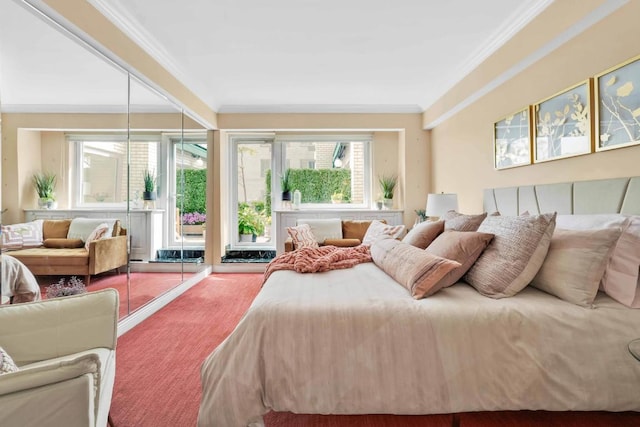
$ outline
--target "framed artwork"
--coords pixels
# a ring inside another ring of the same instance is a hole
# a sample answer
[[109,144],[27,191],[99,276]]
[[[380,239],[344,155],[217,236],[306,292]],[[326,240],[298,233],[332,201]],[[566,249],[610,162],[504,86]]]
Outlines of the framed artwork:
[[527,107],[494,123],[494,165],[495,169],[502,169],[531,164],[531,143],[530,108]]
[[640,144],[640,57],[636,57],[607,71],[595,77],[595,86],[597,106],[596,111],[596,151],[606,150]]
[[591,129],[591,96],[592,80],[590,79],[563,91],[534,105],[534,162],[540,162],[591,153],[593,148]]

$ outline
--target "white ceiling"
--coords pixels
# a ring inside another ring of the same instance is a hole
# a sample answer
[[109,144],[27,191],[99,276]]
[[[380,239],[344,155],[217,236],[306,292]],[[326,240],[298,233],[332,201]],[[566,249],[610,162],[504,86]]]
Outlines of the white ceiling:
[[[547,6],[553,0],[437,0],[273,0],[107,0],[88,0],[217,112],[259,112],[280,111],[303,112],[419,112],[428,107]],[[51,30],[13,2],[0,2],[0,101],[5,105],[69,104],[116,105],[121,103],[121,74],[63,36]]]

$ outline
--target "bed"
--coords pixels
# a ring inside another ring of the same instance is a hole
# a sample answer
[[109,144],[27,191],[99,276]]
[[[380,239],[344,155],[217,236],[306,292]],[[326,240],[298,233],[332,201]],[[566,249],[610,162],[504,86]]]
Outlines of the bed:
[[[640,310],[629,308],[599,291],[591,308],[581,307],[529,286],[511,298],[489,299],[462,281],[427,298],[416,300],[402,286],[373,263],[364,263],[348,269],[312,274],[279,271],[272,274],[235,330],[202,364],[203,393],[198,420],[200,426],[262,426],[262,415],[270,410],[330,414],[423,414],[522,409],[559,411],[574,410],[640,411],[640,363],[628,354],[628,342],[640,337]],[[485,209],[513,216],[526,211],[533,215],[553,209],[566,214],[597,214],[614,212],[630,215],[640,215],[640,178],[620,179],[486,190]]]

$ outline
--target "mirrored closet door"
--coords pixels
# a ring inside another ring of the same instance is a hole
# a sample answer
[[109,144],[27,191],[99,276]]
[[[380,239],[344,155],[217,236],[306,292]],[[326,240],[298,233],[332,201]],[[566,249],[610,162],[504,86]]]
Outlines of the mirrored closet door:
[[[120,317],[126,316],[184,281],[185,277],[203,268],[204,252],[204,187],[199,187],[197,198],[184,184],[205,186],[206,136],[204,129],[166,98],[120,68],[24,3],[8,1],[0,5],[0,116],[2,127],[2,225],[18,227],[43,221],[42,244],[48,238],[68,240],[52,242],[64,247],[14,248],[15,259],[22,259],[34,273],[45,297],[47,288],[59,282],[68,283],[72,275],[82,279],[90,292],[107,287],[116,288],[120,294]],[[108,227],[101,251],[88,249],[91,260],[94,275],[73,266],[73,248],[67,248],[70,239],[79,237],[83,244],[94,227],[105,223]],[[53,195],[46,200],[37,195],[33,179],[53,176]],[[70,259],[64,260],[63,251],[71,252]],[[25,251],[41,250],[34,257]]]

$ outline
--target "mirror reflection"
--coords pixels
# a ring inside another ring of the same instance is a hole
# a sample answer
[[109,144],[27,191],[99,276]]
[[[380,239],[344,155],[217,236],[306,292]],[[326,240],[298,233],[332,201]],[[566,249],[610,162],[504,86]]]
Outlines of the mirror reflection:
[[[4,1],[0,15],[0,89],[2,136],[2,260],[18,267],[3,269],[2,288],[3,302],[21,302],[20,294],[26,298],[53,297],[85,289],[90,292],[108,287],[116,288],[120,294],[120,316],[124,317],[179,284],[189,275],[203,267],[204,253],[204,190],[184,191],[184,183],[205,186],[206,136],[204,130],[164,97],[80,43],[22,4]],[[37,284],[18,285],[17,277],[7,277],[9,271],[34,279]]]

